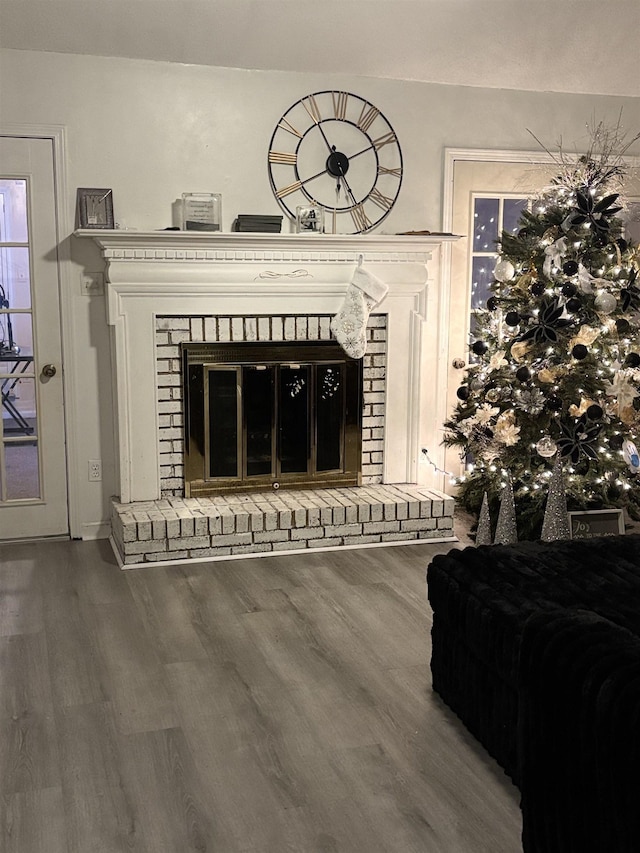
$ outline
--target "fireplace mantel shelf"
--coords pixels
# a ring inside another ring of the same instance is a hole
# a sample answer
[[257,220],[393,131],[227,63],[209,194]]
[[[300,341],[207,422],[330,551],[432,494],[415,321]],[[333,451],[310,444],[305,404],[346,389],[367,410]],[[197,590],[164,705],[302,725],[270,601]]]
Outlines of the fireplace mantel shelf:
[[73,232],[76,238],[92,238],[109,258],[125,253],[126,258],[148,259],[147,252],[187,252],[185,256],[177,254],[176,258],[188,258],[194,253],[237,253],[265,251],[275,255],[279,253],[297,255],[301,253],[305,255],[336,253],[352,260],[358,255],[401,255],[429,252],[443,243],[456,241],[460,238],[456,235],[431,234],[427,235],[318,235],[258,233],[230,233],[218,232],[210,233],[162,230],[150,232],[94,229],[80,229]]

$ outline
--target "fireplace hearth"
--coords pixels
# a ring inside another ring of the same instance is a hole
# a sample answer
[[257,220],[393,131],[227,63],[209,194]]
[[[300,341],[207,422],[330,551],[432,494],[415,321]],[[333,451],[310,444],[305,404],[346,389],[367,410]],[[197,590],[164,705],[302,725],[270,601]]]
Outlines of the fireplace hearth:
[[181,343],[185,414],[185,497],[193,497],[264,489],[351,486],[361,483],[363,383],[362,361],[349,358],[337,343],[329,341],[301,342],[283,342],[276,343],[253,342],[235,343]]

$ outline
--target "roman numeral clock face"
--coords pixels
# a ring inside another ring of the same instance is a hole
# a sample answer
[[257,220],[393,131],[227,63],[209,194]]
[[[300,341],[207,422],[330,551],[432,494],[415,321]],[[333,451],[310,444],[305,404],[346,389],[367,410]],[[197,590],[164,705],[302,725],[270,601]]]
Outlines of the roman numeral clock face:
[[329,90],[307,95],[291,106],[278,122],[269,145],[268,164],[271,187],[279,203],[288,215],[295,219],[297,206],[316,203],[325,210],[325,228],[326,232],[350,234],[366,232],[374,228],[388,215],[398,196],[402,180],[402,153],[393,128],[377,108],[361,97],[346,92]]

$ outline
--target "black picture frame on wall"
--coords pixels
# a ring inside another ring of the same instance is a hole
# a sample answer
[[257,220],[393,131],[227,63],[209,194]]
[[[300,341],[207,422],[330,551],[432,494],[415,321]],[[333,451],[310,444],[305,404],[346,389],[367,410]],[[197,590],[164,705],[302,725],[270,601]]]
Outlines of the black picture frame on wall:
[[77,188],[77,205],[78,227],[82,229],[114,229],[113,197],[112,190],[105,188]]

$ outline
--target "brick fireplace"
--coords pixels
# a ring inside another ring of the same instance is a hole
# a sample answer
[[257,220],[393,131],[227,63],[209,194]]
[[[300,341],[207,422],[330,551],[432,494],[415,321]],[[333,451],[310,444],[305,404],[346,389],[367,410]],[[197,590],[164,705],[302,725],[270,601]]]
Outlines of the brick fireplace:
[[[442,478],[433,466],[420,464],[422,446],[436,463],[441,462],[441,426],[446,414],[446,340],[448,332],[448,298],[442,285],[443,247],[451,238],[441,237],[251,234],[136,233],[137,232],[75,232],[98,242],[106,262],[108,321],[112,330],[120,493],[114,504],[113,527],[117,552],[124,564],[187,558],[202,558],[308,547],[336,547],[363,543],[452,536],[452,502],[442,494]],[[339,309],[360,255],[365,267],[389,285],[389,293],[369,318],[363,373],[362,489],[331,489],[238,497],[184,498],[184,415],[179,348],[183,341],[330,340],[329,320]],[[343,525],[361,525],[336,534]],[[367,528],[386,521],[387,528]]]

